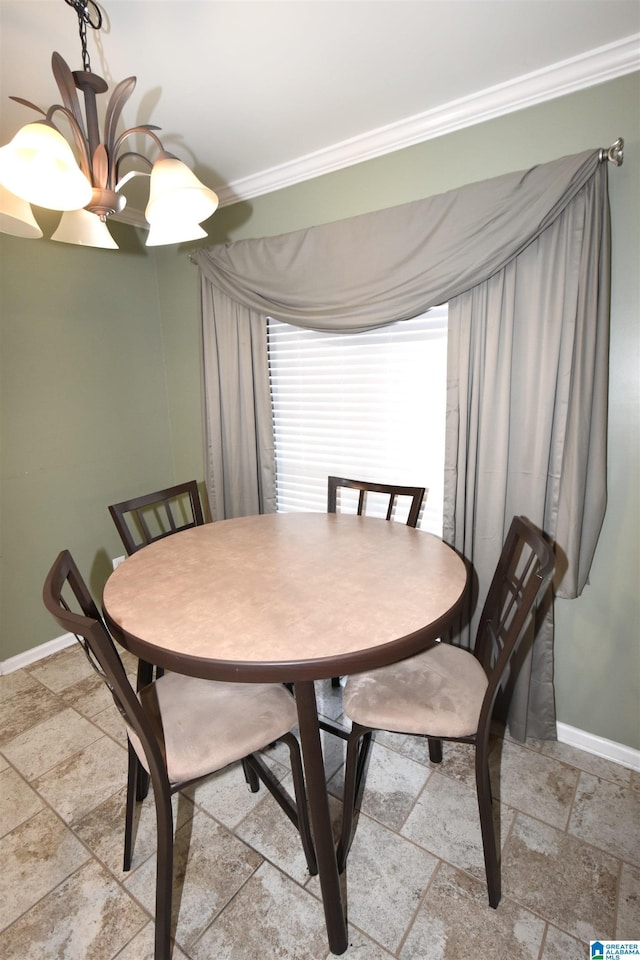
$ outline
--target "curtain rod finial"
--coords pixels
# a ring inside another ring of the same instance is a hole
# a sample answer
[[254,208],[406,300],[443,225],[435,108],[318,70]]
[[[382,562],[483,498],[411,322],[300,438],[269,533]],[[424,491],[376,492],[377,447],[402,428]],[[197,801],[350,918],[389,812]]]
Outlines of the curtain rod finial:
[[600,160],[602,161],[609,160],[617,166],[622,166],[624,155],[624,138],[618,138],[609,149],[601,148],[600,153]]

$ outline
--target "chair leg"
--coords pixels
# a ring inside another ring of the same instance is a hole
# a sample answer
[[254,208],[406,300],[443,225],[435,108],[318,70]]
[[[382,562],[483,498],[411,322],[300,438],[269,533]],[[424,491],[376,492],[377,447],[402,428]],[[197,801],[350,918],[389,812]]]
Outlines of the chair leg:
[[147,797],[150,784],[150,776],[138,759],[137,764],[136,791],[136,801],[141,802]]
[[308,804],[303,772],[300,750],[298,742],[292,734],[284,739],[289,747],[291,767],[297,811],[298,828],[310,875],[315,876],[318,872],[316,857],[310,826]]
[[436,739],[428,738],[428,748],[430,761],[437,764],[442,762],[443,755],[442,750],[442,741]]
[[497,908],[501,898],[501,871],[496,842],[496,835],[493,815],[491,786],[489,773],[488,754],[488,744],[477,742],[476,747],[476,784],[486,875],[489,903],[492,908]]
[[171,952],[172,904],[173,870],[173,819],[171,803],[171,795],[168,789],[154,789],[156,807],[157,841],[156,900],[155,911],[155,943],[154,960],[170,960]]
[[340,873],[344,871],[348,854],[353,840],[355,813],[359,804],[364,783],[364,776],[372,739],[372,731],[354,723],[347,743],[343,797],[343,814],[341,835],[337,851],[338,869]]
[[244,759],[241,761],[245,778],[251,792],[256,794],[259,790],[260,782],[257,774],[251,765],[246,761],[248,760]]
[[137,777],[139,766],[139,760],[130,742],[128,742],[128,765],[125,822],[124,854],[123,865],[123,871],[129,871],[131,867],[133,848],[133,832],[135,807],[137,784]]

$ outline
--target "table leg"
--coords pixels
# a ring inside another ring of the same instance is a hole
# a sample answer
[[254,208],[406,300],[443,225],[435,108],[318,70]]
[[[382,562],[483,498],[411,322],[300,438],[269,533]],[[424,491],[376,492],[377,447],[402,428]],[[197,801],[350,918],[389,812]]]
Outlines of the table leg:
[[295,682],[295,689],[302,751],[311,820],[313,831],[326,924],[330,949],[336,956],[344,953],[348,945],[346,925],[330,816],[314,686],[313,681]]

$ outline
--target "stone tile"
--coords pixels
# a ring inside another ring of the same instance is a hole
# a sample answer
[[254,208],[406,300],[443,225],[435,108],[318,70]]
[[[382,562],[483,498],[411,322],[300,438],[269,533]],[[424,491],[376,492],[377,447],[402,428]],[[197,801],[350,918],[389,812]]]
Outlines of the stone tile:
[[543,917],[560,929],[585,942],[595,938],[612,939],[615,928],[616,893],[619,867],[619,861],[590,845],[540,822],[519,814],[505,845],[502,861],[502,892]]
[[[380,744],[405,756],[411,753],[411,746],[417,744],[423,748],[421,755],[424,763],[428,764],[427,742],[423,738],[382,730],[376,730],[373,734],[373,739],[376,744]],[[418,757],[411,758],[418,760]]]
[[0,748],[27,730],[64,709],[65,705],[58,697],[41,684],[30,680],[28,684],[21,690],[15,692],[16,684],[12,685],[13,695],[0,699]]
[[[138,934],[130,941],[124,949],[117,954],[116,960],[155,960],[154,947],[155,928],[152,921]],[[174,944],[171,955],[171,960],[190,960],[187,956],[180,948],[177,944]]]
[[28,780],[41,775],[60,762],[69,758],[89,744],[99,739],[102,735],[101,731],[75,711],[68,708],[32,727],[4,745],[3,752]]
[[603,779],[581,772],[568,830],[570,834],[579,837],[636,866],[640,865],[640,793]]
[[0,860],[2,867],[0,874],[0,929],[4,929],[89,859],[89,853],[66,826],[49,809],[44,809],[0,840]]
[[107,736],[103,737],[50,770],[41,777],[33,781],[34,787],[68,824],[73,824],[119,790],[126,781],[127,769],[127,752]]
[[6,674],[0,674],[0,704],[4,701],[37,689],[40,685],[33,680],[25,670],[19,670]]
[[114,706],[113,699],[109,690],[99,676],[92,672],[91,675],[65,688],[61,694],[67,704],[89,719],[104,711],[107,707]]
[[537,960],[545,926],[544,921],[506,898],[502,900],[497,910],[491,909],[488,904],[485,886],[466,874],[447,865],[441,865],[428,889],[404,944],[398,955],[403,960],[458,960],[474,957],[497,957],[512,960]]
[[[97,857],[121,881],[130,875],[123,870],[126,792],[126,787],[92,810],[74,824],[74,831]],[[134,824],[134,844],[132,860],[133,871],[157,851],[157,833],[154,796],[152,786],[149,793],[143,802],[137,803]],[[192,801],[182,794],[175,794],[172,798],[172,808],[174,820],[174,829],[178,829],[193,816],[194,810]]]
[[[469,787],[455,780],[433,773],[401,831],[403,835],[443,860],[469,872],[482,881],[486,880],[478,807],[475,786]],[[503,804],[493,803],[494,821],[501,838],[502,845],[514,819],[514,812]]]
[[443,758],[441,764],[432,764],[431,768],[440,774],[470,787],[475,791],[475,747],[471,744],[444,741],[443,746]]
[[[263,798],[235,828],[235,834],[293,879],[302,885],[310,877],[299,833],[272,796],[263,789],[262,794]],[[289,775],[283,782],[283,786],[293,799],[293,786],[292,779]]]
[[510,733],[508,727],[494,718],[491,725],[492,734],[494,734],[498,737],[526,749],[536,752],[541,752],[545,741],[530,737],[524,741],[514,738]]
[[580,941],[549,924],[540,960],[584,960],[588,955],[588,944]]
[[[174,855],[173,921],[176,941],[187,952],[216,916],[229,902],[261,863],[262,858],[203,812],[199,811],[175,834]],[[155,885],[156,857],[152,856],[124,881],[127,889],[153,914],[155,906]]]
[[[365,815],[361,814],[345,872],[347,887],[347,906],[349,921],[392,953],[397,949],[408,924],[437,864],[435,857]],[[319,881],[314,877],[306,887],[319,895]]]
[[0,775],[0,836],[7,834],[17,826],[30,818],[44,806],[42,799],[34,792],[26,781],[10,767],[6,768]]
[[[332,721],[337,722],[343,720],[342,687],[336,689],[332,687],[331,680],[323,680],[315,683],[315,689],[318,714]],[[348,721],[343,721],[348,724]]]
[[598,777],[611,780],[625,786],[629,786],[631,782],[632,771],[607,759],[599,757],[569,745],[555,741],[545,741],[542,746],[542,753],[547,756],[551,756],[565,763]]
[[570,813],[578,775],[576,770],[556,760],[506,740],[492,743],[490,760],[491,780],[494,797],[514,808],[560,829],[566,828]]
[[[196,804],[229,829],[233,829],[265,798],[266,788],[261,782],[258,793],[252,793],[247,785],[241,765],[237,763],[227,767],[190,788],[190,794]],[[286,775],[288,770],[275,760],[276,751],[266,751],[261,755],[265,763],[279,780]]]
[[101,730],[126,748],[128,740],[124,721],[113,703],[91,717],[91,722]]
[[40,682],[54,693],[60,693],[65,689],[86,678],[95,674],[84,652],[78,643],[74,641],[73,645],[58,652],[28,668],[29,674]]
[[104,960],[109,960],[148,923],[148,917],[102,867],[94,861],[83,866],[36,904],[2,934],[3,960]]
[[0,756],[0,772],[1,772],[9,767],[9,765],[7,761],[1,753]]
[[[362,798],[362,810],[392,829],[399,830],[412,809],[429,776],[429,769],[422,765],[376,742],[371,749],[365,785]],[[329,789],[335,796],[342,798],[344,783],[344,767],[329,781]]]
[[621,873],[618,903],[618,912],[615,935],[616,939],[637,939],[640,928],[640,870],[627,864],[623,864]]
[[320,902],[268,863],[263,863],[224,911],[190,950],[190,956],[195,960],[262,960],[266,958],[285,958],[289,960],[324,960],[329,955],[323,909]]
[[[349,923],[347,931],[348,941],[347,951],[341,956],[349,960],[393,960],[393,955],[372,940],[359,930],[354,927],[353,923]],[[327,960],[339,956],[329,952]]]

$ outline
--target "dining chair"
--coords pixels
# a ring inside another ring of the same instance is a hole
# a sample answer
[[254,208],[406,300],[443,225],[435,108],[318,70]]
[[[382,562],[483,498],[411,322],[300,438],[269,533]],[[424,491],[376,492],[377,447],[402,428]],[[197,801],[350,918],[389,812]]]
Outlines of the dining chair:
[[[387,498],[386,520],[391,520],[397,507],[399,498],[408,498],[410,502],[408,506],[409,511],[406,522],[407,526],[416,527],[427,488],[380,483],[329,476],[328,481],[328,492],[327,513],[336,513],[337,509],[339,488],[348,488],[358,491],[356,511],[360,517],[366,512],[366,493],[379,494]],[[332,687],[336,688],[340,687],[340,677],[332,677]]]
[[327,513],[337,513],[338,492],[339,488],[349,488],[359,491],[357,502],[357,515],[363,515],[366,511],[367,493],[380,494],[388,498],[387,505],[386,519],[391,520],[398,505],[398,498],[410,498],[408,517],[406,521],[407,526],[416,527],[419,517],[421,507],[427,488],[391,484],[387,484],[329,476],[328,481],[328,492]]
[[347,743],[343,805],[343,825],[338,850],[339,871],[343,871],[353,837],[355,813],[361,798],[373,731],[377,729],[428,738],[429,758],[435,763],[442,762],[442,740],[470,743],[475,746],[475,777],[489,901],[491,907],[496,908],[501,898],[501,874],[496,845],[489,766],[489,734],[498,694],[507,681],[514,652],[536,600],[554,570],[554,555],[551,547],[540,532],[524,517],[513,517],[482,611],[473,652],[440,640],[425,651],[398,663],[348,677],[343,694],[344,713],[352,722],[351,732],[341,734]]
[[[150,776],[155,796],[157,839],[155,926],[155,960],[166,960],[170,957],[173,873],[173,828],[171,795],[240,760],[251,791],[257,792],[261,780],[300,833],[309,873],[318,873],[309,824],[300,748],[291,728],[298,722],[294,697],[280,684],[239,683],[211,681],[170,673],[148,684],[135,695],[113,640],[68,549],[59,553],[44,582],[43,597],[46,608],[64,630],[76,636],[92,666],[107,686],[127,728],[128,762],[124,847],[124,871],[131,869],[134,839],[134,819],[137,775],[140,763]],[[276,741],[283,741],[289,749],[295,796],[295,804],[257,753]]]
[[[110,505],[108,509],[129,556],[149,544],[179,531],[204,524],[204,517],[197,482],[192,480]],[[138,689],[145,685],[153,678],[154,666],[141,660],[138,665]],[[162,668],[155,667],[155,677],[160,677],[164,672]],[[144,777],[142,770],[139,776]]]
[[197,482],[193,480],[110,505],[108,509],[129,556],[146,545],[179,531],[204,524],[204,517]]

